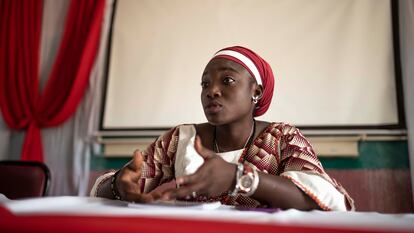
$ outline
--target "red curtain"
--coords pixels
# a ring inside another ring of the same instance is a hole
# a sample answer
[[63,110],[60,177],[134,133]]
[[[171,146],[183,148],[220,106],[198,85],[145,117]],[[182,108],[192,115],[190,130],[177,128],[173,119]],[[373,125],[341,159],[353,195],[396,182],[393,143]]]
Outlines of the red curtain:
[[0,0],[0,105],[4,120],[11,129],[20,130],[26,130],[26,134],[21,155],[21,160],[28,160],[43,161],[43,151],[40,128],[57,126],[65,121],[74,113],[84,94],[88,85],[90,73],[99,44],[100,32],[104,10],[105,0],[72,0],[69,6],[62,39],[55,62],[43,93],[39,91],[39,50],[42,14],[42,0]]

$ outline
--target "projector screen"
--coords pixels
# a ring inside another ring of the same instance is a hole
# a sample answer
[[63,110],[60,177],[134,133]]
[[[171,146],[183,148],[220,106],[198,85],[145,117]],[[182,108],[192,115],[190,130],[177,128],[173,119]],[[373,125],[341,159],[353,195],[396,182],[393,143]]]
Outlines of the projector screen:
[[206,65],[216,51],[227,46],[240,45],[253,49],[270,63],[275,75],[275,86],[273,100],[268,112],[258,119],[270,121],[282,121],[305,127],[377,127],[399,124],[394,64],[391,4],[389,0],[199,0],[117,0],[112,28],[105,99],[101,126],[102,130],[125,129],[156,129],[167,128],[184,123],[200,123],[206,121],[201,104],[201,76]]

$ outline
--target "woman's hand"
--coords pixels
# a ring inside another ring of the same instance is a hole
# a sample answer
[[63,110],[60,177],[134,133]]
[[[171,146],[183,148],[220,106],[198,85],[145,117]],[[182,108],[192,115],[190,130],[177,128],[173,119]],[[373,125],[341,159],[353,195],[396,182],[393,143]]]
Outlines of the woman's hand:
[[140,151],[136,150],[134,153],[133,159],[130,161],[119,171],[115,180],[115,185],[122,200],[137,202],[144,202],[144,203],[153,201],[161,197],[161,192],[152,192],[149,194],[145,194],[141,193],[139,183],[141,176],[143,157]]
[[169,199],[174,198],[183,198],[193,196],[194,191],[198,195],[209,197],[212,196],[217,196],[226,191],[234,189],[235,183],[236,165],[226,162],[214,152],[204,147],[201,143],[201,140],[198,135],[195,140],[195,149],[205,160],[203,164],[194,174],[176,178],[176,183],[179,188],[171,192],[165,194]]

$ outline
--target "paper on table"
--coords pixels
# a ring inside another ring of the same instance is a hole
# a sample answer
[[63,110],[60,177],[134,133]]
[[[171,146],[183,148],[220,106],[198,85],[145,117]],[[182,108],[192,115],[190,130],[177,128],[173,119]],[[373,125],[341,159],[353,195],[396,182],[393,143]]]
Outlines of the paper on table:
[[187,208],[196,209],[211,210],[220,208],[222,205],[219,201],[215,202],[210,202],[206,203],[200,202],[180,201],[176,200],[171,200],[173,201],[157,201],[150,203],[143,204],[139,203],[130,203],[129,202],[128,207],[141,208]]

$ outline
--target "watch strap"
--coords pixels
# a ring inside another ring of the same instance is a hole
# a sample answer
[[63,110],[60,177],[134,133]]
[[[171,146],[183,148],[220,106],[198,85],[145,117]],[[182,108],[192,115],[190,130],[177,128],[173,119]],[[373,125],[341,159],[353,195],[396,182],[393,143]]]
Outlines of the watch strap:
[[[251,166],[247,164],[240,163],[237,165],[235,187],[233,191],[229,194],[232,196],[236,196],[237,194],[241,194],[245,196],[250,196],[254,194],[257,189],[259,182],[259,175],[256,169]],[[241,181],[241,180],[243,176],[252,176],[253,178],[252,184],[250,189],[247,192],[243,190],[241,186],[240,187]]]
[[243,175],[244,169],[244,165],[241,163],[240,162],[237,166],[236,174],[235,179],[235,186],[234,190],[230,193],[230,196],[235,196],[239,193],[240,189],[240,186],[237,184],[240,182],[238,182],[242,175]]
[[245,196],[250,196],[254,194],[256,191],[258,187],[259,181],[259,175],[257,171],[257,169],[255,169],[249,166],[252,170],[253,174],[253,183],[250,190],[246,193],[241,194]]

